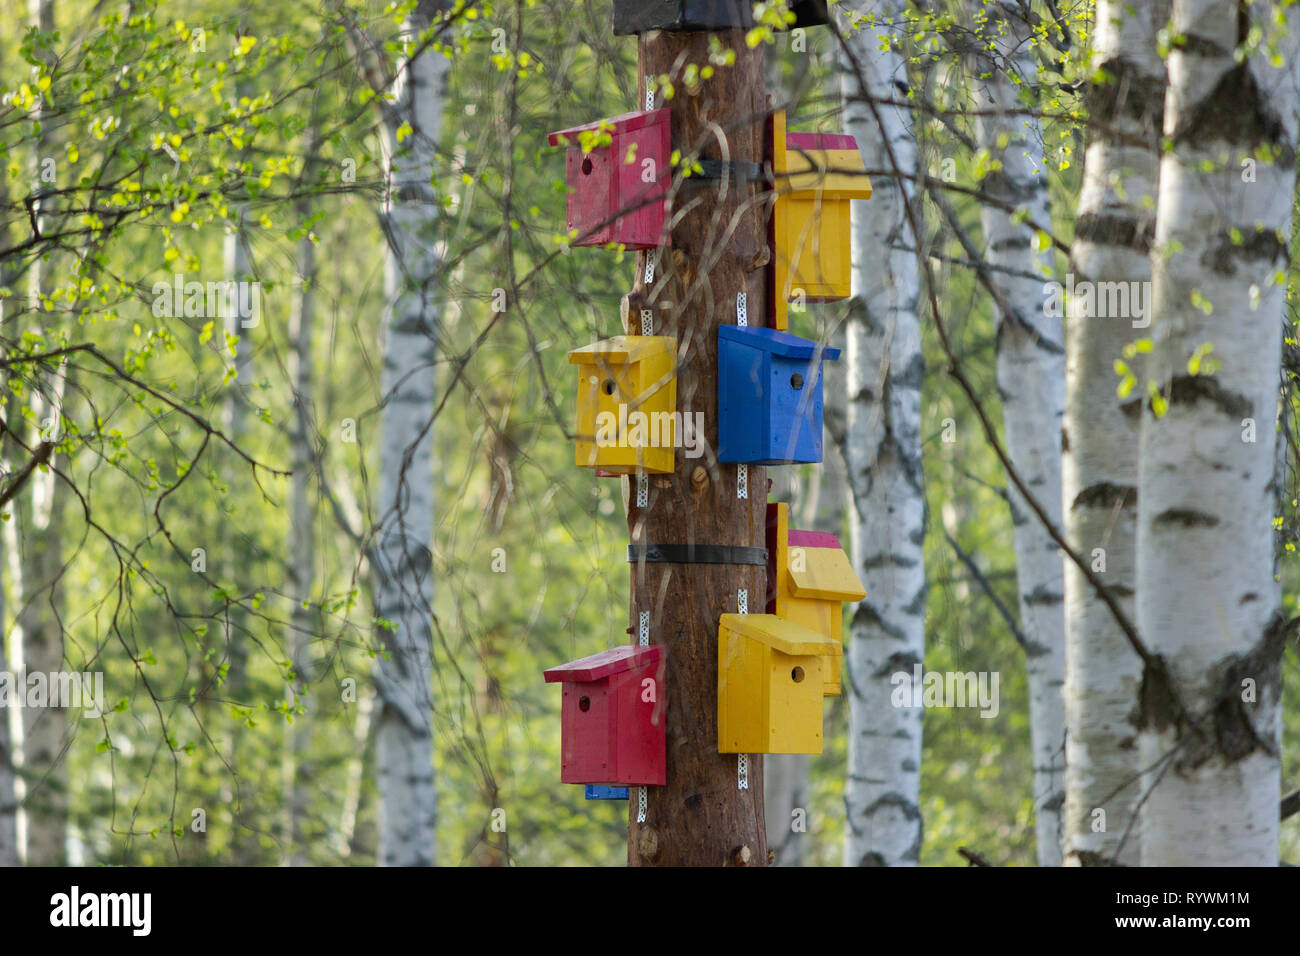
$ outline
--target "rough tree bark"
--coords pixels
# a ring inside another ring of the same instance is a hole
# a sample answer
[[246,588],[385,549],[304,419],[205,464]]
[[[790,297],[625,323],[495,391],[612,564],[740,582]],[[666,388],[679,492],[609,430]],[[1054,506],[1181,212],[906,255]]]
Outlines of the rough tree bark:
[[[1282,626],[1279,586],[1273,578],[1274,453],[1281,324],[1284,316],[1289,243],[1295,175],[1300,18],[1273,2],[1175,0],[1163,134],[1172,145],[1161,161],[1153,267],[1153,346],[1149,374],[1155,394],[1142,419],[1137,546],[1137,626],[1151,656],[1142,673],[1140,749],[1147,795],[1140,814],[1142,865],[1276,865],[1278,861]],[[1252,28],[1262,30],[1264,41],[1237,60]]]
[[[738,790],[738,755],[717,753],[717,633],[720,614],[737,612],[738,590],[746,589],[751,613],[761,612],[766,588],[764,567],[745,565],[638,563],[631,565],[631,621],[636,635],[640,610],[650,611],[650,642],[666,647],[666,672],[659,692],[667,722],[667,785],[647,788],[646,822],[639,824],[637,794],[630,799],[628,865],[767,865],[761,755],[748,755],[748,789]],[[671,254],[639,252],[629,332],[640,332],[640,307],[654,308],[654,333],[678,337],[677,405],[684,415],[703,412],[709,449],[717,449],[717,326],[736,323],[737,293],[746,292],[749,321],[757,326],[766,312],[767,217],[771,209],[758,182],[699,185],[677,195]],[[767,105],[763,75],[764,48],[749,50],[741,30],[712,33],[653,33],[640,36],[638,90],[645,91],[647,77],[671,76],[677,96],[657,104],[671,109],[673,147],[708,158],[763,162]],[[689,543],[761,547],[765,539],[765,468],[748,466],[748,498],[738,499],[737,466],[716,463],[711,454],[690,460],[679,450],[673,475],[651,476],[647,506],[636,505],[636,477],[627,481],[629,534],[634,545]],[[711,36],[735,52],[735,63],[688,90],[682,74],[685,64],[708,64]],[[645,284],[646,255],[657,256],[654,282]]]
[[[996,346],[997,381],[1002,400],[1006,450],[1015,469],[1058,527],[1061,514],[1061,431],[1065,401],[1064,334],[1060,315],[1046,310],[1042,281],[1020,278],[994,269],[990,280],[998,292]],[[1042,866],[1061,865],[1061,814],[1064,801],[1065,719],[1062,690],[1065,670],[1063,561],[1058,547],[1010,482],[1008,496],[1013,526],[1021,630],[1024,635],[1029,696],[1037,861]],[[1037,120],[1021,113],[1021,90],[1034,88],[1037,68],[1031,43],[1032,27],[1021,18],[1017,4],[989,1],[978,14],[977,31],[990,46],[974,58],[981,75],[974,79],[975,107],[987,112],[975,118],[976,142],[1002,164],[983,181],[984,191],[1041,223],[1050,223],[1049,195],[1042,164],[1034,159],[1042,139]],[[1001,208],[983,203],[980,214],[989,265],[1046,273],[1052,267],[1051,247],[1035,248],[1034,229]]]
[[[391,110],[385,115],[384,144],[388,174],[386,292],[389,305],[385,323],[380,498],[372,561],[376,615],[394,626],[382,634],[386,653],[378,659],[374,675],[378,698],[375,733],[379,799],[379,858],[382,865],[434,865],[437,808],[433,758],[432,714],[433,422],[438,321],[438,204],[431,182],[450,63],[443,54],[419,43],[441,8],[435,0],[422,0],[402,25],[409,58],[400,66]],[[408,123],[411,131],[399,143],[398,130]]]
[[[1169,0],[1156,0],[1137,8],[1128,0],[1098,0],[1087,101],[1090,125],[1070,265],[1076,287],[1122,290],[1129,309],[1113,309],[1099,296],[1076,295],[1068,304],[1065,426],[1063,432],[1063,503],[1066,534],[1072,546],[1088,559],[1124,612],[1132,618],[1136,588],[1134,543],[1137,516],[1138,440],[1141,400],[1136,393],[1119,399],[1114,365],[1130,342],[1146,335],[1133,293],[1150,309],[1150,248],[1154,233],[1161,125],[1166,81],[1164,64],[1157,51],[1156,32],[1168,21]],[[1109,609],[1073,562],[1066,562],[1066,748],[1065,864],[1070,865],[1138,864],[1137,834],[1126,840],[1139,798],[1136,708],[1142,665]]]
[[[923,551],[926,510],[921,453],[921,391],[924,372],[917,307],[919,292],[918,264],[905,210],[913,195],[907,182],[882,176],[874,179],[872,200],[852,204],[853,297],[847,327],[847,431],[845,454],[851,501],[851,556],[867,595],[852,613],[843,687],[850,696],[849,757],[845,796],[847,827],[843,862],[851,866],[916,865],[921,847],[920,776],[923,709],[891,706],[892,675],[923,663],[926,590]],[[905,59],[895,46],[882,41],[906,6],[901,0],[890,0],[877,6],[878,26],[860,28],[847,37],[842,86],[847,125],[869,167],[890,168],[889,151],[903,176],[917,174],[918,156],[908,111],[879,104],[879,124],[865,98],[892,99],[897,96],[896,82],[907,82]]]

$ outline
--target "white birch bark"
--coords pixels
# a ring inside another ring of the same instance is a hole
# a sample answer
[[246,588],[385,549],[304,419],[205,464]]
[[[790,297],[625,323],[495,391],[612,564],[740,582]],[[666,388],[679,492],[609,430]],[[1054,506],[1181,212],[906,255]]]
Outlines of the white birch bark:
[[[1130,342],[1145,335],[1150,305],[1150,247],[1154,233],[1165,66],[1157,51],[1156,33],[1168,21],[1169,0],[1156,0],[1137,8],[1128,0],[1098,0],[1089,74],[1105,77],[1089,87],[1087,98],[1090,126],[1070,264],[1075,287],[1093,294],[1077,294],[1068,302],[1065,428],[1063,434],[1063,501],[1066,538],[1086,560],[1127,616],[1132,618],[1136,588],[1134,543],[1137,517],[1138,431],[1141,403],[1138,393],[1119,399],[1114,365]],[[1135,703],[1141,678],[1140,662],[1106,604],[1072,561],[1066,563],[1066,758],[1065,861],[1067,865],[1137,865],[1139,841],[1130,831],[1140,793]]]
[[[1050,249],[1036,248],[1034,229],[1005,210],[985,204],[980,207],[986,258],[1005,307],[997,307],[996,365],[1004,419],[1005,446],[1013,466],[1054,523],[1059,526],[1061,510],[1061,430],[1065,400],[1064,338],[1061,317],[1046,310],[1042,281],[1011,276],[995,267],[1047,273],[1052,264]],[[1037,860],[1041,866],[1060,866],[1065,749],[1064,684],[1064,593],[1062,557],[1056,545],[1014,486],[1008,482],[1016,566],[1021,630],[1026,640]],[[1031,221],[1050,224],[1050,207],[1037,120],[1021,114],[1021,91],[1035,85],[1036,63],[1029,41],[1032,32],[1013,4],[992,2],[983,7],[986,18],[978,28],[994,48],[977,58],[983,75],[974,80],[975,107],[987,115],[976,115],[976,142],[1002,164],[982,182],[987,193],[1028,212]]]
[[[846,337],[847,413],[846,461],[851,499],[851,556],[867,595],[852,614],[843,686],[850,703],[849,756],[845,795],[847,828],[843,859],[847,866],[916,865],[921,849],[920,779],[922,708],[893,707],[891,675],[923,662],[926,587],[922,551],[925,517],[920,428],[920,401],[924,366],[917,315],[918,265],[905,208],[912,191],[907,182],[882,176],[873,180],[873,198],[852,204],[853,294]],[[861,28],[846,38],[860,71],[845,57],[842,85],[847,125],[869,166],[890,168],[888,145],[902,175],[917,173],[917,151],[907,111],[878,104],[879,124],[865,98],[896,99],[895,82],[907,82],[904,57],[895,49],[882,50],[881,37],[901,15],[903,0],[876,3],[877,26]]]
[[[60,493],[53,470],[32,474],[29,501],[17,509],[22,576],[26,590],[19,616],[24,672],[62,672],[64,668],[61,516],[66,495]],[[67,715],[64,707],[49,706],[22,710],[23,732],[24,811],[26,838],[25,861],[30,865],[60,865],[66,861],[67,810],[67,770],[63,752],[67,733]],[[28,445],[34,449],[40,441],[60,437],[64,376],[62,368],[41,382],[33,397],[37,428]],[[47,264],[34,259],[30,272],[32,307],[28,320],[43,327],[53,319],[41,303],[51,286]],[[54,30],[54,0],[30,0],[30,19],[44,31]],[[44,131],[37,141],[35,161],[38,169],[44,159],[55,158],[52,137]],[[38,216],[43,229],[53,211],[50,201],[38,200]],[[63,165],[55,159],[56,180]],[[48,463],[58,464],[52,452]]]
[[[384,368],[379,523],[373,555],[376,614],[395,626],[384,634],[387,654],[379,659],[374,676],[380,704],[375,718],[379,793],[379,852],[382,865],[433,865],[435,858],[436,797],[433,758],[431,667],[434,377],[438,326],[436,228],[440,216],[430,183],[450,61],[427,47],[401,65],[385,135],[390,191],[385,209],[389,246],[386,268],[387,313]],[[437,3],[422,0],[403,26],[411,49],[419,49],[418,35],[430,25]],[[398,129],[409,123],[410,134],[398,143]]]
[[[290,503],[289,568],[290,596],[293,601],[291,617],[291,651],[295,680],[289,691],[291,705],[307,710],[290,725],[287,834],[292,865],[301,866],[309,863],[308,838],[305,828],[314,773],[310,760],[313,716],[310,692],[315,677],[310,645],[316,630],[316,616],[313,610],[314,552],[313,525],[315,514],[310,495],[314,456],[312,335],[314,320],[315,245],[310,236],[303,236],[298,245],[297,280],[290,330],[292,347],[291,370],[295,418],[291,441],[292,473]],[[314,130],[309,132],[308,165],[312,162],[316,143]],[[310,210],[301,205],[299,213],[305,219]]]
[[[17,801],[15,785],[15,758],[10,727],[10,708],[0,708],[0,867],[18,866],[20,861],[17,834]],[[0,583],[0,673],[7,673],[10,669],[10,662],[6,652],[7,640],[4,624],[7,611],[4,586]],[[4,553],[7,549],[7,543],[0,537],[0,570],[4,565]]]
[[[1273,577],[1274,450],[1285,283],[1295,181],[1299,16],[1276,3],[1174,0],[1173,34],[1184,38],[1169,55],[1163,132],[1173,147],[1163,155],[1152,266],[1154,302],[1150,375],[1167,407],[1161,418],[1144,409],[1139,477],[1137,626],[1156,662],[1143,672],[1140,754],[1144,766],[1157,766],[1142,782],[1148,794],[1141,810],[1141,859],[1144,866],[1277,865],[1280,779],[1280,662],[1283,638],[1279,587]],[[1263,31],[1263,43],[1238,62],[1233,56],[1253,26]],[[1216,365],[1193,357],[1208,342]]]

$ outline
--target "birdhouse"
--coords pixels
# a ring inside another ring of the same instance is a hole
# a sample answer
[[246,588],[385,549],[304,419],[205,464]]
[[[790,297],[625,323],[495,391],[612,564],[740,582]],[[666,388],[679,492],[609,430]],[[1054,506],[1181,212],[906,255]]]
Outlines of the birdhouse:
[[[577,230],[574,246],[601,246],[615,241],[631,249],[655,249],[662,240],[669,245],[669,237],[663,235],[668,187],[671,180],[671,145],[669,109],[633,112],[549,134],[550,145],[566,145],[567,223],[569,231]],[[609,145],[593,145],[608,134]]]
[[841,654],[841,647],[826,637],[796,623],[771,614],[725,614],[720,617],[718,644],[718,749],[720,753],[820,753],[822,749],[822,703],[827,658]]
[[662,647],[622,646],[544,671],[545,681],[563,683],[561,715],[562,747],[562,783],[617,785],[663,785],[665,781],[665,717],[660,698]]
[[610,474],[671,473],[674,468],[674,448],[680,432],[680,417],[676,410],[676,338],[660,336],[616,336],[570,352],[569,362],[579,367],[577,399],[575,464],[595,468]]
[[[614,0],[614,35],[640,34],[655,29],[678,31],[699,31],[737,29],[750,29],[753,25],[753,0]],[[809,27],[828,23],[826,0],[793,0],[788,5],[796,17],[789,27]]]
[[822,361],[838,359],[840,350],[773,329],[724,325],[718,328],[718,406],[719,462],[768,465],[822,461],[823,384]]
[[838,696],[841,691],[841,673],[843,602],[856,602],[865,598],[865,591],[835,534],[789,529],[788,503],[767,504],[768,594],[767,611],[826,637],[834,644],[835,650],[824,669],[826,696]]
[[585,788],[585,800],[628,800],[630,790],[626,787],[617,787],[587,784]]
[[773,170],[776,196],[773,221],[774,328],[786,329],[789,302],[823,302],[844,299],[851,294],[850,215],[851,199],[868,199],[873,194],[855,138],[848,134],[786,133],[784,110],[773,114]]

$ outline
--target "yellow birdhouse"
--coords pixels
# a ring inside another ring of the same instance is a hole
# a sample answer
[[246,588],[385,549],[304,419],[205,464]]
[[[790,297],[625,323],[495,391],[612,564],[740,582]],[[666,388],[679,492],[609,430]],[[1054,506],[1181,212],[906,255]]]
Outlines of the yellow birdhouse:
[[846,134],[787,133],[784,110],[773,114],[773,166],[776,194],[773,229],[774,246],[775,328],[787,329],[789,301],[833,301],[849,297],[851,290],[850,217],[851,199],[869,199],[873,193],[854,137]]
[[839,644],[811,630],[771,614],[725,614],[720,617],[718,645],[718,749],[720,753],[822,753],[822,703],[826,661],[842,653]]
[[595,468],[614,474],[672,473],[674,469],[674,447],[681,433],[681,420],[676,408],[676,338],[660,336],[617,336],[568,352],[569,363],[579,366],[577,401],[575,464]]
[[842,602],[863,600],[865,591],[834,534],[789,529],[788,503],[768,503],[767,525],[769,612],[824,636],[834,643],[836,650],[834,655],[826,661],[824,694],[837,697],[841,691]]

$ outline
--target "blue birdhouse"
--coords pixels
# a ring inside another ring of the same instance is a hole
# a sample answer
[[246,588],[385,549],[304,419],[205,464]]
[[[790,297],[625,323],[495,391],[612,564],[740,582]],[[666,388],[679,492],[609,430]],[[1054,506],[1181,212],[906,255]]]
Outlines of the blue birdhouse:
[[627,800],[629,796],[629,788],[612,786],[587,784],[585,788],[585,800]]
[[718,342],[718,402],[719,462],[765,465],[819,462],[823,459],[822,434],[823,413],[822,360],[837,360],[839,350],[776,329],[733,326],[720,326]]

